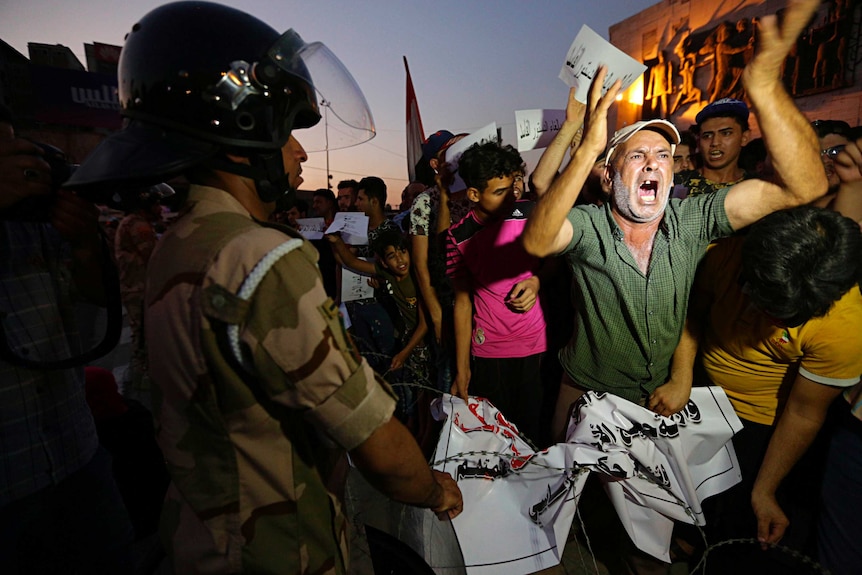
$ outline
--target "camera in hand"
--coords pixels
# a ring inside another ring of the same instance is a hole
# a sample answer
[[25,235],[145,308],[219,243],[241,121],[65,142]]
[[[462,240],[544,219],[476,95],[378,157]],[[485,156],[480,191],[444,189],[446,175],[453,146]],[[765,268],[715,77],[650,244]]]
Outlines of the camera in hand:
[[53,189],[58,189],[69,179],[77,168],[77,164],[72,164],[68,162],[65,152],[54,146],[47,144],[35,142],[43,151],[43,158],[49,165],[51,169],[51,183]]
[[49,164],[51,171],[51,185],[52,193],[47,195],[28,197],[5,209],[0,211],[0,219],[14,221],[49,221],[51,210],[54,200],[54,192],[61,187],[63,183],[69,179],[78,166],[68,162],[66,155],[62,150],[54,146],[39,142],[33,142],[43,150],[42,158]]

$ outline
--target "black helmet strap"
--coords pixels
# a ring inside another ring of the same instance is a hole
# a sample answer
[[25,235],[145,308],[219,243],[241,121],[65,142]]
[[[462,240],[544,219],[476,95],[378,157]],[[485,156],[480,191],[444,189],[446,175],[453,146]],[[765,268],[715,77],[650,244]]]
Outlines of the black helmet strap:
[[259,198],[266,203],[275,202],[284,195],[293,192],[289,182],[289,174],[285,174],[281,149],[270,152],[257,152],[245,156],[249,158],[250,164],[234,162],[223,156],[219,155],[209,158],[205,162],[208,167],[218,170],[253,179]]

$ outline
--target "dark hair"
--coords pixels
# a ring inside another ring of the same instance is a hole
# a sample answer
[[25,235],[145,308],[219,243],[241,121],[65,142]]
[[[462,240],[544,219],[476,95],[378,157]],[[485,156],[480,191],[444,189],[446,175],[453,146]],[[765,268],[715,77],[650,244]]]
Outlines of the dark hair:
[[761,165],[767,159],[768,153],[763,138],[757,138],[748,142],[741,150],[738,161],[738,165],[745,171],[752,174],[759,174]]
[[314,191],[313,193],[313,197],[321,197],[328,201],[337,207],[337,202],[334,193],[331,191],[333,190],[321,188]]
[[364,190],[369,199],[377,199],[381,209],[385,207],[387,195],[387,188],[385,183],[381,178],[373,176],[369,176],[362,179],[357,185],[356,190]]
[[809,206],[802,206],[768,215],[752,226],[746,237],[742,253],[742,278],[747,284],[748,294],[753,304],[765,313],[791,327],[800,325],[811,319],[825,315],[836,301],[862,280],[862,232],[856,222],[831,210]]
[[297,198],[294,202],[292,207],[294,207],[301,213],[307,213],[309,208],[308,204],[305,200]]
[[373,241],[371,247],[373,252],[383,259],[386,250],[390,245],[399,250],[407,250],[407,241],[405,237],[400,231],[393,229],[386,229],[377,235]]
[[353,179],[345,180],[340,181],[337,185],[337,189],[349,188],[353,188],[354,192],[357,190],[359,185],[357,181]]
[[415,166],[415,173],[416,181],[419,181],[427,187],[435,186],[435,172],[430,166],[429,161],[423,158],[418,161]]
[[697,125],[695,124],[686,130],[680,131],[680,145],[684,145],[689,147],[691,165],[690,169],[696,170],[700,168],[701,160],[700,154],[698,153],[699,145],[699,139],[697,133]]
[[697,150],[698,142],[697,134],[693,132],[691,128],[687,130],[680,131],[680,138],[681,140],[679,145],[685,145],[689,147],[692,154]]
[[483,192],[489,180],[498,177],[504,177],[524,171],[524,163],[519,153],[510,145],[502,146],[495,142],[473,144],[461,155],[458,166],[458,171],[467,186]]
[[811,124],[820,139],[830,134],[834,134],[842,136],[851,140],[852,130],[849,124],[846,122],[838,120],[814,120]]

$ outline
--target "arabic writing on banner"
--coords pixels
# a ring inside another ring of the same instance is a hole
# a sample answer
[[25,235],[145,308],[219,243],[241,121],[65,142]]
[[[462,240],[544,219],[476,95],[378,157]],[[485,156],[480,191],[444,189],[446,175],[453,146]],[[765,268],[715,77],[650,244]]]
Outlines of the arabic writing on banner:
[[334,216],[333,220],[329,227],[326,229],[325,234],[329,234],[340,232],[342,240],[349,245],[368,245],[368,216],[360,212],[337,212]]
[[554,109],[532,109],[530,110],[519,110],[515,112],[517,143],[517,148],[519,152],[547,147],[559,131],[565,119],[566,111]]
[[[346,267],[342,267],[341,298],[341,302],[355,301],[374,297],[374,289],[369,284],[369,277],[354,272]],[[370,261],[370,258],[358,258],[365,261]]]
[[313,240],[322,239],[326,228],[324,218],[322,217],[315,217],[313,218],[301,218],[296,220],[297,226],[297,230],[306,240]]
[[[519,435],[516,427],[485,399],[471,397],[468,403],[448,394],[435,403],[435,417],[446,419],[437,447],[435,468],[446,471],[459,483],[465,502],[464,511],[452,521],[468,575],[513,575],[532,572],[559,564],[583,486],[590,471],[599,474],[622,522],[638,548],[668,562],[672,520],[703,525],[700,501],[741,481],[731,438],[742,426],[721,388],[714,387],[693,389],[690,401],[682,411],[667,419],[619,397],[589,392],[579,400],[569,424],[567,441],[535,453]],[[491,537],[487,525],[496,526]]]
[[645,72],[646,66],[615,47],[587,26],[583,25],[575,38],[566,55],[559,77],[568,86],[576,88],[575,99],[586,104],[590,85],[599,65],[606,65],[608,70],[603,85],[603,94],[618,79],[622,79],[622,91],[626,90],[633,82]]

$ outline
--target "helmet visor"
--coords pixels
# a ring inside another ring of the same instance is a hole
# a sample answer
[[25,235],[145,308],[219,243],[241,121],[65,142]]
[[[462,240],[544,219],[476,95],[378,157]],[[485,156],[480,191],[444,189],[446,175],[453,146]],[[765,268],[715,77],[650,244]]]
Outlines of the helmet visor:
[[307,151],[335,150],[350,147],[366,142],[375,136],[376,132],[371,112],[363,93],[346,67],[324,44],[317,42],[306,44],[294,30],[287,30],[268,52],[269,59],[282,70],[314,87],[314,94],[309,94],[320,112],[322,119],[317,125],[297,136]]

